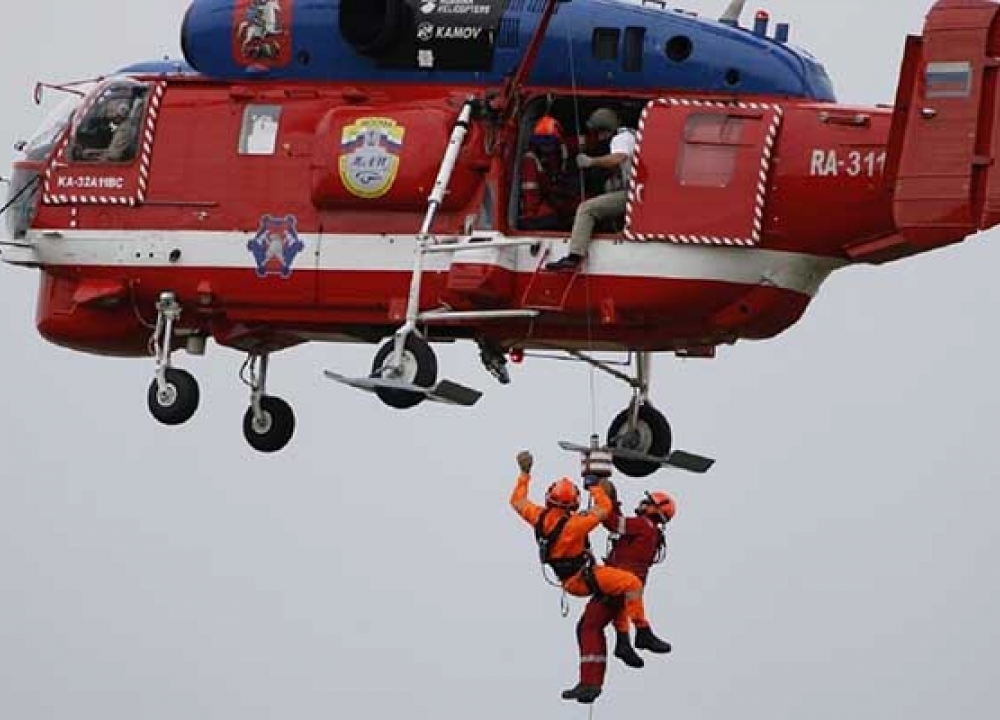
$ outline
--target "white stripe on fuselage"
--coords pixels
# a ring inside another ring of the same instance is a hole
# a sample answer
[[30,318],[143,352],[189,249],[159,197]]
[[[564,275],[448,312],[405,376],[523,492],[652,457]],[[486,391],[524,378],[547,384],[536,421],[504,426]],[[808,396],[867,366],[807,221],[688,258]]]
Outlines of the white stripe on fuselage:
[[[668,243],[597,240],[592,243],[586,271],[592,276],[710,281],[756,286],[767,285],[813,296],[831,272],[847,264],[843,261],[806,254],[755,249],[683,246]],[[247,245],[256,233],[157,231],[64,230],[29,233],[28,242],[34,245],[35,256],[41,265],[103,266],[142,269],[160,267],[195,268],[256,269],[255,261]],[[299,233],[305,247],[294,260],[294,271],[315,270],[326,272],[411,272],[417,236],[326,235]],[[459,255],[466,261],[500,265],[520,273],[534,273],[542,255],[533,255],[527,246],[501,250],[498,257],[490,257],[490,251],[475,251]],[[424,258],[425,271],[446,272],[451,262],[450,254],[433,254]],[[551,248],[545,260],[561,257],[568,247],[568,241],[538,238],[543,248]],[[172,251],[181,251],[176,263],[169,260]]]

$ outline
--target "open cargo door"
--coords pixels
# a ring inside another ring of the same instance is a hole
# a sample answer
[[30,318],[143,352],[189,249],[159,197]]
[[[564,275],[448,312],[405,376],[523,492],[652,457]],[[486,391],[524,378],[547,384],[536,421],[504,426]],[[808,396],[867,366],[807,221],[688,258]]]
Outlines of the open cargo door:
[[677,99],[662,99],[650,103],[645,110],[638,131],[638,149],[630,183],[625,236],[632,240],[648,241],[655,240],[686,244],[753,247],[761,243],[772,159],[783,116],[780,107],[771,104],[706,102]]

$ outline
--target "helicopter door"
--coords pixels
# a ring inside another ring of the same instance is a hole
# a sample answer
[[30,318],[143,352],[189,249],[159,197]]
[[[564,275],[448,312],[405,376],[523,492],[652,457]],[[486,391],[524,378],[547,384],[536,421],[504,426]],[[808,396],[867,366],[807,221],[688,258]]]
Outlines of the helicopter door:
[[144,201],[148,188],[156,120],[165,89],[165,83],[147,83],[120,78],[106,82],[96,87],[74,115],[71,125],[51,158],[44,174],[43,202],[52,205],[138,205]]
[[625,236],[631,240],[750,247],[758,245],[761,239],[772,156],[782,119],[781,108],[767,104],[706,102],[670,99],[662,99],[650,103],[645,110],[638,132],[638,147],[629,194]]

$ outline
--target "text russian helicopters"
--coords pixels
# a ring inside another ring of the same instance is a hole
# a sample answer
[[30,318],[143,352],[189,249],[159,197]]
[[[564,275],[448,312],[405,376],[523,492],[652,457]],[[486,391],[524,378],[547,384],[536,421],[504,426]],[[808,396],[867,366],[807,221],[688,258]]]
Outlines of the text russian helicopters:
[[[14,172],[3,261],[41,270],[37,328],[53,343],[98,354],[156,357],[149,407],[161,422],[178,425],[191,417],[200,402],[197,382],[171,362],[173,350],[203,353],[207,339],[246,352],[251,401],[243,425],[248,441],[260,451],[279,451],[293,436],[294,416],[288,404],[266,392],[270,354],[308,341],[384,343],[367,378],[329,375],[404,408],[428,399],[472,405],[479,392],[439,379],[432,343],[465,339],[478,341],[487,369],[506,381],[505,360],[530,350],[565,351],[629,383],[634,398],[609,429],[609,443],[661,458],[671,455],[671,426],[649,401],[649,353],[712,356],[719,345],[773,337],[797,322],[829,273],[852,263],[883,263],[946,245],[1000,223],[1000,186],[992,165],[997,149],[997,4],[983,0],[940,0],[931,10],[923,36],[908,39],[895,109],[838,105],[826,73],[816,59],[787,43],[787,27],[770,36],[764,15],[749,29],[738,26],[740,1],[719,21],[657,8],[624,6],[607,0],[311,0],[197,0],[183,22],[184,64],[138,65],[104,80],[65,87],[71,100],[25,147]],[[624,222],[602,228],[580,273],[550,273],[543,266],[566,245],[566,231],[529,231],[519,225],[519,167],[536,120],[555,116],[571,138],[583,135],[583,120],[597,107],[612,107],[637,131],[638,145]],[[636,373],[625,373],[592,353],[609,350],[632,353]],[[659,465],[624,455],[617,460],[624,473],[643,476]]]

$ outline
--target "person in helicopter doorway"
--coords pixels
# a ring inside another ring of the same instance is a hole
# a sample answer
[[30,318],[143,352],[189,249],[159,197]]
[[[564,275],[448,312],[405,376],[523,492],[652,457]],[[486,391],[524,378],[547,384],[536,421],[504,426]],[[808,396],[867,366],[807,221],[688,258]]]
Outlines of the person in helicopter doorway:
[[545,115],[535,123],[527,151],[522,158],[520,168],[520,197],[518,227],[522,230],[558,230],[564,227],[578,201],[578,194],[570,190],[573,180],[566,172],[568,161],[568,148],[561,124],[553,116]]
[[[594,508],[590,511],[580,511],[580,490],[567,477],[552,483],[546,492],[544,508],[535,504],[528,499],[533,457],[529,451],[518,453],[517,460],[520,472],[509,502],[514,510],[533,527],[541,561],[554,572],[564,592],[577,597],[594,596],[613,599],[621,604],[615,616],[623,629],[622,652],[634,652],[629,641],[628,630],[631,624],[636,626],[636,642],[639,647],[656,652],[664,652],[670,648],[652,634],[643,604],[643,583],[635,574],[624,569],[597,564],[590,550],[588,535],[610,517],[614,509],[601,478],[595,475],[587,475],[584,485],[589,492]],[[581,702],[592,702],[598,696],[588,689],[586,694],[575,692],[573,698]]]
[[[610,534],[611,549],[606,560],[608,566],[629,571],[639,578],[645,587],[650,567],[663,561],[666,550],[664,527],[675,516],[676,508],[673,499],[665,492],[647,493],[634,512],[634,518],[623,515],[614,485],[608,480],[602,483],[612,502],[614,509],[602,523]],[[577,625],[577,634],[580,658],[580,671],[578,685],[562,693],[562,698],[590,704],[601,694],[606,670],[607,647],[605,628],[613,622],[617,638],[614,654],[631,668],[642,668],[645,662],[633,650],[629,640],[629,625],[619,598],[594,596],[588,603]],[[671,648],[670,644],[656,637],[648,627],[637,626],[636,646],[654,653],[669,653]]]
[[575,215],[568,255],[558,261],[547,263],[546,269],[552,271],[574,271],[578,269],[587,255],[595,226],[602,220],[624,217],[627,207],[627,196],[626,189],[631,175],[632,163],[637,144],[634,130],[622,126],[619,116],[613,109],[604,107],[594,111],[587,122],[587,128],[596,134],[600,141],[610,140],[610,152],[605,156],[593,157],[582,153],[576,156],[576,166],[582,170],[593,168],[615,171],[605,188],[606,192],[580,204]]

